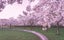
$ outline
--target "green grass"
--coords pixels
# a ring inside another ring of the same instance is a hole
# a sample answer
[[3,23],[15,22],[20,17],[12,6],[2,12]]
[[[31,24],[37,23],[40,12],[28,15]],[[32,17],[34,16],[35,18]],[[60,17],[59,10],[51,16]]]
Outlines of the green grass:
[[[40,40],[38,37],[30,33],[24,32],[12,31],[4,31],[0,30],[0,40]],[[41,28],[37,27],[32,27],[34,28],[30,27],[22,27],[20,28],[14,28],[16,29],[20,29],[18,30],[24,29],[31,30],[39,32],[43,34],[50,40],[64,40],[64,28],[60,28],[60,35],[56,35],[56,28],[52,28],[47,30],[48,31],[42,31]]]
[[33,34],[25,32],[14,31],[4,30],[0,30],[0,40],[40,40],[40,38],[39,38]]
[[26,28],[23,27],[19,29],[24,29],[33,30],[39,32],[43,34],[50,40],[64,40],[64,28],[60,28],[60,35],[57,35],[56,32],[56,28],[52,28],[47,30],[48,31],[42,31],[41,28],[35,27],[32,28],[32,29],[29,27],[24,27]]

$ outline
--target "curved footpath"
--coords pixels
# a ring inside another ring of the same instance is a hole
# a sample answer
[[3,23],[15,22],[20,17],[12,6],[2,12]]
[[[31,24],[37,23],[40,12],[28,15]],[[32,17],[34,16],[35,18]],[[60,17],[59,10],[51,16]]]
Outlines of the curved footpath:
[[[22,32],[22,31],[31,33],[36,35],[37,36],[42,40],[48,40],[48,38],[42,34],[41,33],[29,30],[17,30],[18,31]],[[15,30],[17,29],[6,29],[9,30]]]
[[40,33],[34,31],[28,30],[23,30],[23,31],[32,33],[39,37],[41,40],[48,40],[48,38]]

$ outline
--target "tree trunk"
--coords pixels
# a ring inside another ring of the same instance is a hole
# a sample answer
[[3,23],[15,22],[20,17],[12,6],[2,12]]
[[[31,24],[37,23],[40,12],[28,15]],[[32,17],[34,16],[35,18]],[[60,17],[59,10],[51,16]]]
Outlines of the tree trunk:
[[11,23],[10,25],[10,30],[11,28]]
[[62,17],[57,23],[57,35],[60,35],[60,30],[59,32],[60,27],[59,23],[62,21],[63,17],[62,15]]
[[57,26],[57,32],[56,30],[58,36],[60,34],[59,27],[59,26]]

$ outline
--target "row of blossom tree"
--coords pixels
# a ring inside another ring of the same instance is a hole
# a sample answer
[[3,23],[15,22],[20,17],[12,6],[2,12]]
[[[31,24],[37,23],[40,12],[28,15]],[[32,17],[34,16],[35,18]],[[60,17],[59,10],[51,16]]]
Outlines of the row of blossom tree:
[[[26,15],[25,16],[19,15],[17,19],[11,18],[6,21],[10,20],[8,21],[10,22],[5,22],[6,24],[17,25],[41,25],[46,29],[51,27],[51,25],[56,25],[56,26],[60,25],[64,26],[64,0],[54,0],[56,1],[52,0],[53,1],[49,0],[50,1],[46,0],[40,0],[38,4],[33,7],[33,9],[29,9],[34,11],[32,12],[22,12]],[[4,20],[1,20],[0,25],[1,23],[1,22],[4,24],[4,22],[2,22],[3,21]],[[28,9],[30,7],[29,5]],[[47,28],[47,26],[48,26],[48,27]],[[44,29],[43,28],[43,30],[44,30]]]

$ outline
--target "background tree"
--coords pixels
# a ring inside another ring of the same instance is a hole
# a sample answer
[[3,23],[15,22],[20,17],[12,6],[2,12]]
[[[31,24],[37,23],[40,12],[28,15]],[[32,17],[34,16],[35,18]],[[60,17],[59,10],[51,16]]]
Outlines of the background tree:
[[8,19],[9,21],[10,28],[11,28],[17,25],[18,23],[17,19],[15,19],[12,17]]

